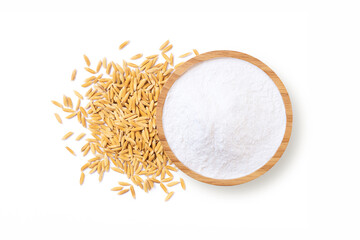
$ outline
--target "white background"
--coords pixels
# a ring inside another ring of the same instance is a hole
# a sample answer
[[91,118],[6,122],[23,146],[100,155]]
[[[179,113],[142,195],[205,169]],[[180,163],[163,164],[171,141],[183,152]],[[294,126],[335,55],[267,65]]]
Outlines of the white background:
[[[0,211],[0,239],[168,239],[304,239],[335,238],[358,239],[360,235],[358,230],[360,209],[359,184],[359,115],[360,15],[354,1],[304,1],[250,1],[246,3],[239,1],[89,1],[62,1],[58,3],[37,0],[33,1],[0,1],[0,91],[1,114]],[[242,185],[231,187],[210,186],[193,180],[181,173],[177,174],[186,180],[188,190],[182,191],[179,186],[170,202],[164,202],[164,194],[159,188],[148,194],[138,192],[137,200],[133,200],[129,195],[119,196],[109,190],[120,178],[115,174],[105,175],[103,182],[98,184],[96,175],[86,176],[84,186],[79,186],[80,167],[87,159],[72,156],[65,150],[64,145],[79,147],[73,140],[66,142],[59,140],[70,129],[80,134],[80,127],[67,121],[62,126],[55,121],[54,113],[59,111],[49,100],[61,100],[63,93],[72,96],[72,89],[78,88],[81,79],[87,76],[81,69],[84,65],[82,54],[86,53],[94,63],[104,56],[117,61],[140,52],[147,54],[156,53],[159,45],[167,39],[173,42],[175,57],[196,47],[201,53],[212,50],[226,49],[244,52],[260,59],[277,73],[287,88],[293,104],[294,118],[293,134],[288,149],[275,167],[258,179]],[[128,39],[133,42],[122,52],[118,51],[119,44]],[[75,83],[69,80],[73,68],[80,70]]]

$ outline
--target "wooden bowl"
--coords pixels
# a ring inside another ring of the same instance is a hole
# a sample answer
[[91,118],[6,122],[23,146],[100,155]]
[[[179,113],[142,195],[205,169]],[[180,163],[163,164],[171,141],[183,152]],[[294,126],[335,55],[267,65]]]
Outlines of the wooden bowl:
[[[262,175],[274,166],[274,165],[280,158],[284,152],[288,144],[291,135],[293,114],[290,99],[288,93],[284,85],[276,74],[269,67],[259,60],[251,56],[241,52],[220,50],[222,51],[214,51],[201,54],[189,60],[177,68],[172,74],[162,89],[158,100],[156,122],[158,130],[159,138],[164,148],[165,153],[176,166],[187,175],[199,181],[210,184],[225,186],[236,185],[248,182]],[[220,58],[223,57],[228,57],[240,59],[251,63],[264,71],[274,82],[281,94],[285,106],[286,118],[286,128],[282,142],[274,155],[265,165],[248,175],[239,178],[231,179],[216,179],[203,176],[198,173],[193,171],[184,165],[175,155],[172,151],[166,139],[164,132],[162,120],[164,104],[169,90],[176,80],[192,67],[200,62],[216,58]]]

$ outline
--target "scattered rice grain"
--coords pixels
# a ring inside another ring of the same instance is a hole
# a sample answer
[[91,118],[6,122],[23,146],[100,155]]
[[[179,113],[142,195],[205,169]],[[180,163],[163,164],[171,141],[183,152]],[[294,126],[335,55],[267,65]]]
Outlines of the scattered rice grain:
[[120,195],[127,193],[129,190],[129,189],[125,189],[121,191],[117,194]]
[[179,56],[179,58],[184,58],[192,54],[190,53],[192,52],[189,52],[185,53]]
[[126,182],[118,182],[119,185],[125,186],[129,186],[132,185]]
[[162,50],[169,44],[169,40],[167,40],[160,46],[159,50]]
[[69,132],[63,136],[62,140],[66,140],[67,139],[72,135],[73,135],[73,132]]
[[76,156],[75,152],[70,148],[66,146],[65,148],[73,155]]
[[162,53],[165,53],[171,50],[173,46],[174,45],[170,45],[166,47],[162,50]]
[[168,182],[167,186],[170,187],[174,186],[180,183],[179,181],[174,181],[169,183]]
[[83,68],[90,73],[95,74],[97,73],[92,69],[88,67]]
[[52,100],[51,102],[56,106],[62,108],[63,108],[63,105],[56,101]]
[[83,56],[87,66],[89,67],[90,65],[90,61],[88,57],[84,54]]
[[177,68],[183,64],[185,62],[181,62],[177,64],[176,64],[174,68],[176,69]]
[[164,190],[165,193],[168,193],[168,191],[166,187],[163,183],[160,183],[160,187]]
[[168,201],[174,194],[174,192],[171,192],[166,196],[165,201]]
[[74,69],[71,76],[71,80],[74,81],[76,77],[77,70],[75,69]]
[[57,120],[60,124],[62,124],[62,120],[58,114],[56,113],[55,112],[55,116]]
[[186,186],[184,181],[181,177],[180,179],[180,182],[183,189],[184,190],[186,190]]
[[120,51],[122,49],[129,44],[130,41],[128,40],[124,42],[119,46]]
[[135,190],[133,186],[131,185],[130,187],[131,193],[134,199],[136,199]]
[[142,57],[144,55],[140,53],[141,54],[137,54],[131,57],[130,59],[132,60],[136,60]]
[[80,180],[80,185],[82,185],[84,181],[85,175],[82,171],[81,173]]
[[102,66],[102,62],[101,59],[98,63],[97,67],[96,68],[96,72],[97,74],[100,70]]
[[110,190],[113,191],[120,191],[124,188],[120,186],[116,187],[114,187]]
[[78,135],[75,140],[79,141],[80,140],[87,134],[84,133],[82,133]]

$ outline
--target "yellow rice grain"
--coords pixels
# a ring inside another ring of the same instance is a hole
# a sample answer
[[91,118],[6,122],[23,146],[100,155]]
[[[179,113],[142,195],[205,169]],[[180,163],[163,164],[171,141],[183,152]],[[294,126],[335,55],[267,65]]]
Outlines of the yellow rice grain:
[[163,58],[169,63],[171,62],[170,58],[164,53],[162,53]]
[[83,155],[84,156],[86,156],[90,150],[90,147],[89,147],[85,149]]
[[84,181],[85,175],[82,171],[81,173],[80,180],[80,185],[82,185]]
[[71,80],[74,81],[76,77],[77,70],[75,69],[74,69],[71,76]]
[[180,179],[180,182],[183,189],[184,190],[186,190],[186,186],[184,181],[181,177]]
[[158,54],[154,54],[154,55],[147,56],[146,58],[148,59],[152,59],[158,57]]
[[105,68],[106,70],[107,66],[107,60],[105,56],[102,61],[102,65],[104,69]]
[[76,156],[75,152],[70,148],[66,146],[65,148],[73,155]]
[[62,124],[62,120],[58,114],[56,113],[55,112],[55,116],[57,120],[60,124]]
[[113,191],[120,191],[124,188],[120,186],[116,187],[114,187],[110,190]]
[[88,163],[84,164],[81,168],[81,171],[83,171],[89,167],[90,165],[89,161]]
[[96,68],[96,72],[97,74],[100,70],[102,66],[102,62],[101,59],[98,63],[97,67]]
[[174,186],[180,183],[179,181],[174,181],[169,183],[168,182],[167,186],[170,187]]
[[72,135],[73,135],[73,132],[69,132],[63,136],[62,140],[66,140],[67,139]]
[[129,189],[125,189],[121,191],[117,194],[120,195],[127,193],[129,190]]
[[172,166],[168,165],[167,167],[166,165],[166,169],[168,169],[176,172],[177,170],[178,172],[178,169]]
[[165,47],[162,51],[162,53],[165,53],[171,50],[173,46],[173,45],[170,44],[169,46]]
[[199,53],[196,49],[193,49],[193,51],[196,56],[200,54]]
[[87,127],[86,120],[85,116],[82,116],[81,121],[82,124],[85,129]]
[[91,174],[95,172],[96,170],[97,172],[97,166],[93,168],[89,173]]
[[92,69],[88,67],[83,68],[90,73],[95,74],[97,73]]
[[131,193],[134,199],[136,199],[136,196],[134,187],[131,185],[130,188]]
[[65,117],[68,119],[70,119],[77,115],[77,114],[78,113],[74,112]]
[[125,186],[129,186],[132,185],[126,182],[118,182],[119,185]]
[[159,50],[162,50],[169,44],[169,40],[167,40],[160,46]]
[[56,101],[52,100],[51,102],[56,106],[62,108],[63,108],[63,105]]
[[174,56],[171,52],[170,57],[170,65],[173,66],[174,66]]
[[112,65],[113,64],[109,63],[106,69],[106,72],[109,76],[112,68]]
[[169,182],[173,180],[173,177],[170,177],[163,179],[162,182]]
[[139,66],[133,63],[129,63],[131,62],[127,63],[128,65],[129,66],[134,68],[138,68]]
[[191,52],[186,52],[188,53],[185,53],[179,56],[179,58],[184,58],[192,54]]
[[165,179],[166,172],[167,171],[163,168],[161,172],[161,178],[160,176],[161,180]]
[[78,91],[74,90],[74,94],[80,99],[83,100],[84,98],[83,97]]
[[90,61],[88,57],[84,54],[83,56],[87,66],[89,67],[90,65]]
[[129,44],[130,41],[128,40],[126,41],[121,44],[120,43],[119,49],[121,50],[122,49]]
[[102,170],[99,175],[99,182],[101,182],[103,178],[104,172]]
[[88,117],[88,115],[86,111],[83,107],[80,106],[80,110],[82,114],[86,117]]
[[81,86],[85,88],[93,84],[90,80],[89,82],[82,84]]
[[135,60],[140,58],[144,55],[140,53],[135,55],[130,58],[131,60]]
[[175,69],[182,65],[184,62],[181,62],[177,64],[174,66]]
[[66,108],[61,109],[65,112],[67,112],[71,113],[76,112],[72,109],[68,108]]
[[69,107],[68,99],[67,96],[63,95],[63,103],[65,107]]
[[124,174],[124,171],[118,168],[112,167],[111,168],[111,169],[122,174]]
[[78,98],[76,108],[75,106],[75,111],[78,111],[80,107],[81,102],[80,98]]
[[80,140],[87,134],[84,133],[82,133],[78,135],[75,140],[79,141]]
[[170,177],[174,177],[172,173],[166,168],[165,167],[166,174]]
[[73,103],[71,98],[69,97],[67,97],[67,103],[68,101],[69,108],[73,108]]
[[174,192],[171,192],[166,196],[165,201],[168,201],[174,194]]
[[168,191],[166,187],[163,183],[160,183],[160,187],[164,190],[165,193],[168,193]]

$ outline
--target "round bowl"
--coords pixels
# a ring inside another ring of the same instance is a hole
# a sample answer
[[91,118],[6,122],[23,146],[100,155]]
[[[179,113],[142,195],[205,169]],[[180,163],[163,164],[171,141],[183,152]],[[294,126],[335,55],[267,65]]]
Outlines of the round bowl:
[[[293,115],[290,99],[287,91],[284,85],[277,75],[269,67],[259,60],[251,56],[244,53],[233,51],[220,50],[218,51],[213,51],[204,53],[194,57],[179,66],[172,74],[162,89],[157,103],[156,122],[158,130],[159,138],[166,154],[170,159],[179,169],[192,178],[202,182],[214,185],[227,186],[245,183],[257,178],[262,175],[274,166],[278,161],[284,152],[288,144],[291,135]],[[228,57],[240,59],[251,63],[261,69],[272,79],[279,91],[282,97],[284,103],[286,116],[286,129],[281,143],[273,157],[266,162],[262,167],[247,175],[242,177],[231,179],[217,179],[206,177],[198,173],[193,171],[184,165],[175,155],[172,151],[166,139],[164,132],[162,120],[164,104],[169,90],[176,80],[192,67],[197,64],[204,61],[216,58],[222,58],[224,57]]]

